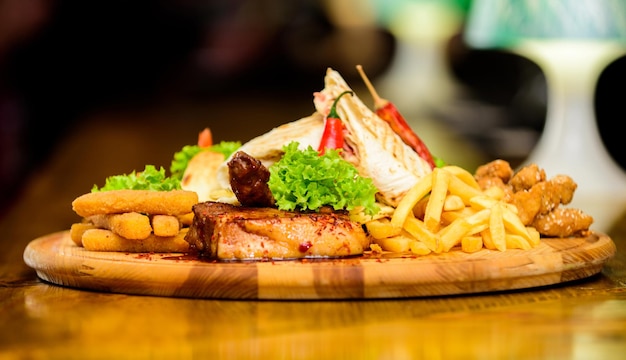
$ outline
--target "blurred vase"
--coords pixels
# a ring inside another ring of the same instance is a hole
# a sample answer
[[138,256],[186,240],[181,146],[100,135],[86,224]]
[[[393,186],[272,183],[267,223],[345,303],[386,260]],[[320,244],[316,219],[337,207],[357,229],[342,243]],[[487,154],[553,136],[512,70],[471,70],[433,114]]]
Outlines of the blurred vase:
[[446,48],[450,39],[462,29],[464,10],[459,0],[368,0],[373,7],[379,24],[389,30],[396,40],[396,51],[387,72],[383,75],[376,85],[380,93],[391,99],[403,112],[405,116],[425,117],[431,115],[432,111],[449,103],[458,90],[457,82],[450,72],[447,59]]
[[581,209],[594,217],[593,230],[604,232],[609,231],[614,222],[620,217],[626,208],[626,174],[606,150],[598,129],[594,105],[594,95],[600,74],[608,65],[626,52],[626,0],[564,0],[542,1],[492,0],[474,0],[469,15],[466,31],[466,40],[469,46],[477,48],[497,48],[513,52],[534,61],[542,70],[545,76],[548,90],[547,114],[544,128],[537,145],[522,165],[535,163],[546,171],[548,178],[561,173],[571,176],[578,185],[573,201],[569,206]]

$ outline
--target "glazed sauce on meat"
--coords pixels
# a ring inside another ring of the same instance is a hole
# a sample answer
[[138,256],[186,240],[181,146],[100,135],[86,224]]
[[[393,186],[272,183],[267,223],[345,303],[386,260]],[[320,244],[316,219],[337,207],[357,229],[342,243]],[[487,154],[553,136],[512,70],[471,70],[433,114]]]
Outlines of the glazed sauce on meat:
[[230,182],[231,187],[238,200],[243,206],[258,207],[273,207],[275,201],[268,185],[270,174],[269,170],[258,160],[242,151],[237,151],[228,163]]

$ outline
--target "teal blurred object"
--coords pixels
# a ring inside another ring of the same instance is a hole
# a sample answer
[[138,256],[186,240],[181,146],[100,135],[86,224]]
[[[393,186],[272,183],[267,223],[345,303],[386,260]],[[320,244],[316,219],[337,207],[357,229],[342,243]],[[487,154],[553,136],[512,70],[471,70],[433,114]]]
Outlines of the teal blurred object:
[[[471,5],[464,34],[467,45],[477,49],[501,49],[526,57],[537,64],[545,75],[548,92],[547,114],[544,129],[536,146],[522,165],[534,163],[545,170],[548,178],[562,173],[571,176],[578,185],[571,207],[580,208],[595,218],[591,229],[607,232],[626,208],[626,175],[606,150],[597,125],[594,104],[594,97],[599,77],[607,66],[626,53],[626,0],[474,0]],[[622,114],[617,117],[623,119],[626,115]]]
[[404,11],[409,6],[416,4],[430,4],[434,6],[443,7],[447,8],[451,11],[455,11],[464,16],[467,12],[471,3],[471,0],[369,0],[375,11],[377,20],[381,24],[389,28],[396,20],[398,16],[398,12]]
[[510,47],[529,39],[541,40],[556,39],[569,39],[576,40],[585,39],[595,41],[600,39],[626,43],[626,1],[622,0],[474,0],[472,6],[466,36],[467,42],[474,47],[479,48]]

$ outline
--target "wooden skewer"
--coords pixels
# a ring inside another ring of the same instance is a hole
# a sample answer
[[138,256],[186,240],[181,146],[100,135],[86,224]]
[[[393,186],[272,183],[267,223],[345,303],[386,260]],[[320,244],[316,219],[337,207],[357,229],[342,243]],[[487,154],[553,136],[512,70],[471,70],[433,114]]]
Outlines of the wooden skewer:
[[357,64],[356,68],[362,78],[373,98],[374,102],[375,108],[381,108],[385,106],[388,102],[388,100],[381,98],[378,94],[373,85],[365,73],[362,66]]

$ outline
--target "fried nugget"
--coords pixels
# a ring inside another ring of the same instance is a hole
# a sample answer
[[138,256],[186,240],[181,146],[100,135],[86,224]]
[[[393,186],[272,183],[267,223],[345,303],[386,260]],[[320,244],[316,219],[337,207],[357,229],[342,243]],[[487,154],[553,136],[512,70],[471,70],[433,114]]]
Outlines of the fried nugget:
[[90,229],[95,229],[96,227],[93,223],[89,222],[83,222],[79,223],[75,223],[71,225],[70,230],[70,237],[73,242],[78,246],[82,246],[82,237],[85,231],[89,230]]
[[190,226],[193,221],[194,213],[192,212],[189,213],[177,216],[177,217],[182,226]]
[[165,215],[181,215],[191,212],[192,206],[198,202],[198,196],[196,192],[183,190],[162,191],[146,190],[114,190],[110,191],[105,191],[88,193],[78,197],[72,203],[73,210],[79,215],[83,217],[87,217],[99,214],[108,214],[134,212]]
[[574,193],[577,188],[577,184],[570,176],[564,175],[557,175],[548,181],[554,185],[553,189],[558,192],[561,204],[569,204],[573,199]]
[[479,166],[475,172],[475,177],[478,181],[482,178],[493,178],[493,177],[501,179],[505,184],[509,182],[514,173],[514,172],[509,163],[504,160],[498,159],[480,166]]
[[477,179],[479,186],[483,191],[487,191],[492,188],[497,188],[501,189],[503,193],[502,195],[502,199],[506,200],[510,199],[513,194],[513,192],[510,187],[500,178],[496,177],[482,177]]
[[115,234],[112,231],[104,229],[90,229],[85,231],[82,237],[82,243],[85,250],[96,251],[128,252],[133,253],[152,253],[185,252],[189,250],[189,243],[183,239],[187,233],[188,228],[183,228],[177,235],[169,237],[162,237],[151,235],[147,239],[135,240],[127,239]]
[[578,235],[588,230],[593,222],[593,218],[579,209],[559,207],[546,214],[538,215],[532,224],[542,235],[554,237],[566,237]]
[[152,218],[152,227],[154,235],[159,236],[172,236],[176,235],[180,231],[181,225],[177,217],[169,215],[154,215]]
[[561,205],[569,204],[573,199],[577,185],[572,178],[566,175],[558,175],[550,179],[546,178],[545,170],[534,164],[530,164],[513,173],[508,163],[503,160],[495,160],[479,167],[474,175],[482,190],[496,187],[504,190],[503,200],[512,204],[518,209],[518,216],[524,225],[534,227],[541,235],[553,237],[555,236],[564,237],[583,234],[593,222],[593,218],[581,210],[561,208]]
[[90,216],[86,219],[98,227],[110,230],[116,234],[125,238],[137,240],[149,237],[153,230],[148,216],[137,212],[127,212],[129,213],[115,214],[102,214]]
[[514,192],[532,189],[531,188],[535,185],[546,180],[546,175],[544,170],[540,168],[535,164],[529,164],[518,171],[510,178],[509,184],[512,188]]
[[535,218],[539,213],[541,209],[541,197],[537,196],[537,192],[524,191],[520,191],[515,193],[511,196],[510,201],[518,210],[518,216],[524,225],[531,225]]
[[[531,225],[536,216],[548,214],[558,207],[562,204],[569,204],[573,198],[577,185],[569,176],[563,175],[559,175],[549,180],[545,180],[535,183],[527,190],[521,190],[513,193],[511,197],[511,202],[517,207],[520,218],[525,225]],[[529,184],[535,180],[528,180],[525,184]]]

